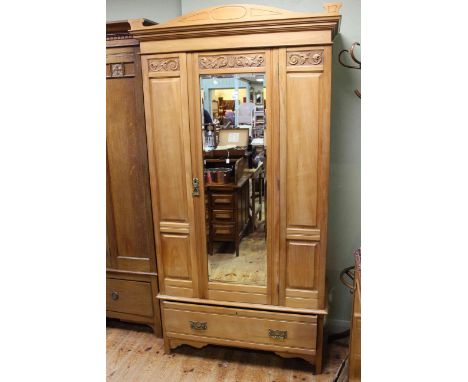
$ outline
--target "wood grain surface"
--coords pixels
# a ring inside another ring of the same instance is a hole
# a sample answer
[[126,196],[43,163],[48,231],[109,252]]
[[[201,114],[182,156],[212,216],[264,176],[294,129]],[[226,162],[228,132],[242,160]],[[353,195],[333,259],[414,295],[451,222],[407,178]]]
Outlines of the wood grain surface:
[[348,351],[346,343],[332,343],[329,347],[324,363],[323,373],[319,375],[313,375],[313,366],[300,359],[286,359],[269,352],[258,351],[230,348],[219,346],[208,346],[202,349],[196,349],[185,345],[173,350],[170,355],[164,355],[163,340],[156,337],[142,326],[124,324],[117,321],[109,321],[107,329],[107,381],[119,381],[186,382],[191,381],[206,382],[329,382],[346,379],[338,379],[343,372],[342,365],[347,356]]

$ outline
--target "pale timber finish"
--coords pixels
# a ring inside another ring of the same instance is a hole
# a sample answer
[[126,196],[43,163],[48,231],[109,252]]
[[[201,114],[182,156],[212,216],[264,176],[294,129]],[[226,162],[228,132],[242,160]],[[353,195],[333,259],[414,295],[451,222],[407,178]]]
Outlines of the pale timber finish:
[[[158,297],[162,303],[165,351],[185,343],[199,348],[207,343],[276,351],[279,355],[301,357],[316,365],[316,373],[321,373],[324,317],[327,313],[325,276],[328,202],[329,145],[332,44],[340,23],[339,4],[326,4],[324,13],[298,13],[270,7],[243,4],[213,7],[190,13],[163,24],[148,27],[140,20],[132,20],[132,33],[140,42],[144,88],[150,174],[160,293]],[[263,287],[209,281],[208,277],[204,195],[200,97],[200,74],[264,73],[266,82],[267,156],[267,283]],[[199,196],[192,196],[192,177],[200,180]],[[272,332],[265,335],[266,324],[272,324]],[[216,60],[231,55],[231,60]]]
[[[162,336],[159,304],[155,298],[158,293],[156,264],[147,151],[139,43],[128,31],[130,25],[126,22],[107,23],[106,39],[106,196],[107,233],[106,237],[107,297],[107,316],[150,325],[158,336]],[[155,23],[145,21],[150,25]]]
[[[107,336],[106,343],[106,379],[110,382],[146,381],[159,382],[179,381],[184,382],[195,381],[206,382],[270,382],[274,381],[309,382],[327,382],[348,380],[343,374],[341,365],[346,358],[348,351],[347,347],[337,343],[331,343],[328,350],[329,355],[324,362],[324,373],[319,375],[312,375],[313,367],[301,359],[295,358],[288,359],[288,353],[284,353],[279,357],[272,353],[219,346],[204,346],[200,343],[183,340],[180,345],[189,344],[191,346],[181,346],[169,354],[164,354],[163,340],[159,339],[135,326],[111,321],[108,325],[106,331]],[[177,340],[173,339],[170,344],[177,345]],[[344,378],[337,379],[339,375]]]

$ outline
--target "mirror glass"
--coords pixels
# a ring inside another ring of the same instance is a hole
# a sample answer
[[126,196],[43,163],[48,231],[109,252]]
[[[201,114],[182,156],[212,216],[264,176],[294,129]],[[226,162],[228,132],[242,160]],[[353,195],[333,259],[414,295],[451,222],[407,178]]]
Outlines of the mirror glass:
[[266,90],[265,75],[261,73],[246,74],[202,75],[200,79],[204,175],[203,183],[205,194],[208,271],[210,281],[241,284],[266,285],[267,274],[266,219],[267,215],[266,202],[267,182],[266,171],[267,149],[265,144],[266,124]]

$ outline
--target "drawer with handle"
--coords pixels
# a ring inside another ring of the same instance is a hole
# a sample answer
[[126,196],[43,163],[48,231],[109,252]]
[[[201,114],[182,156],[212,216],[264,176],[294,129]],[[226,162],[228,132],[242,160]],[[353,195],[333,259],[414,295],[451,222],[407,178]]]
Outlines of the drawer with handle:
[[129,280],[116,279],[108,277],[106,283],[106,310],[122,313],[131,314],[150,317],[153,316],[153,310],[151,286],[150,282],[145,282]]
[[212,224],[213,234],[214,236],[219,237],[230,237],[230,238],[235,236],[235,228],[234,224]]
[[232,210],[213,210],[212,212],[212,216],[213,220],[217,221],[226,222],[233,222],[234,220],[234,211]]
[[233,208],[234,208],[234,194],[230,193],[212,193],[211,198],[212,208],[216,209]]
[[163,311],[167,333],[169,337],[176,337],[190,338],[201,341],[206,337],[213,339],[220,339],[238,342],[244,342],[248,344],[277,345],[300,349],[315,350],[317,331],[317,317],[313,315],[301,315],[285,313],[278,313],[241,309],[179,303],[164,301],[163,306]]

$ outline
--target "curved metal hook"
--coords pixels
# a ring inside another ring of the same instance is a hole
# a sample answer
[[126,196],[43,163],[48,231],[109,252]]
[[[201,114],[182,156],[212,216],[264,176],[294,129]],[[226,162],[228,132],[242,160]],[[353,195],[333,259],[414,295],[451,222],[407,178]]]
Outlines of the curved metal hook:
[[360,46],[360,43],[358,42],[354,42],[350,50],[350,55],[353,60],[354,61],[359,64],[359,70],[361,67],[361,61],[356,58],[354,54],[354,50],[356,46]]
[[[360,42],[354,42],[351,47],[350,50],[345,49],[341,51],[340,52],[338,58],[339,61],[341,65],[347,68],[361,70],[361,60],[357,59],[354,53],[355,48],[356,46],[360,46]],[[359,65],[349,65],[343,62],[342,56],[345,52],[349,53],[350,57],[354,62],[358,64]],[[354,92],[357,97],[361,98],[361,95],[360,90],[356,89],[355,88]]]
[[[338,59],[341,65],[342,65],[345,67],[352,69],[356,69],[360,70],[361,68],[361,63],[359,62],[354,59],[352,60],[356,62],[360,65],[356,66],[352,66],[347,64],[343,62],[342,58],[342,54],[346,52],[350,54],[351,58],[353,58],[353,53],[350,53],[350,51],[346,50],[342,50],[339,54]],[[352,48],[351,51],[352,52]]]

